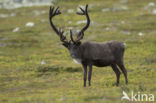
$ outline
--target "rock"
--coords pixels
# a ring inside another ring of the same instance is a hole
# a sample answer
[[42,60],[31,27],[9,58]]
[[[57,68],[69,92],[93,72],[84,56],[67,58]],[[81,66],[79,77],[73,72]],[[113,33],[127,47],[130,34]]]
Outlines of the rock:
[[0,14],[0,18],[6,18],[11,16],[12,17],[16,15],[16,13],[12,13],[8,14]]
[[111,11],[111,9],[109,8],[104,8],[100,11],[105,12]]
[[123,10],[127,10],[130,9],[126,6],[121,6],[121,9]]
[[127,45],[124,41],[124,45],[126,48]]
[[153,2],[151,2],[147,5],[150,7],[156,6],[155,5],[155,3]]
[[155,8],[152,12],[152,14],[155,14],[156,16],[156,10]]
[[10,16],[16,16],[16,13],[11,13]]
[[75,36],[76,35],[78,34],[80,30],[72,30],[72,32]]
[[93,21],[91,21],[90,24],[93,25],[96,23]]
[[41,61],[41,65],[43,65],[47,63],[45,61]]
[[16,32],[20,30],[19,26],[18,28],[17,26],[15,29],[14,28],[12,32]]
[[130,9],[126,6],[121,6],[119,7],[115,7],[111,10],[113,11],[117,12],[115,11],[120,11],[124,10],[125,11]]
[[72,21],[68,21],[68,24],[72,24]]
[[128,35],[132,34],[129,32],[130,31],[124,30],[120,32],[123,34]]
[[153,2],[151,2],[147,4],[144,8],[146,10],[152,9],[155,5],[155,3]]
[[40,10],[35,10],[31,13],[35,14],[35,16],[38,16],[42,14],[45,14],[47,12],[45,10],[39,11]]
[[138,33],[139,36],[143,36],[144,34],[141,32]]
[[125,21],[121,21],[121,24],[125,24]]
[[0,18],[6,18],[10,16],[7,14],[0,14]]
[[[87,20],[80,20],[82,21],[77,21],[77,24],[83,24],[87,23]],[[91,21],[90,24],[95,24],[95,22],[93,21]]]
[[68,12],[69,13],[73,13],[75,11],[72,9],[68,9],[67,13]]
[[48,21],[46,19],[42,19],[41,22],[44,23]]
[[120,3],[123,4],[127,4],[128,2],[128,0],[121,0]]
[[35,24],[32,22],[28,22],[28,24],[27,22],[25,26],[28,27],[33,27]]
[[53,0],[0,0],[0,8],[9,9],[20,8],[21,7],[36,6],[42,6],[49,5],[47,6],[51,5],[51,4]]
[[65,97],[61,97],[60,100],[61,101],[65,101],[67,99]]
[[111,29],[108,27],[106,27],[105,30],[108,31]]
[[83,24],[88,22],[85,20],[80,20],[82,21],[77,21],[77,24]]

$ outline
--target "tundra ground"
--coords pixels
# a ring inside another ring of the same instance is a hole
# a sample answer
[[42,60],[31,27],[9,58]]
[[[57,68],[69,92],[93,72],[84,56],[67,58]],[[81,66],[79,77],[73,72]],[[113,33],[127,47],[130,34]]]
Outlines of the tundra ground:
[[[121,99],[123,90],[130,95],[131,91],[156,95],[156,14],[154,14],[154,9],[156,12],[156,4],[155,0],[130,0],[126,1],[112,0],[67,0],[61,1],[55,4],[61,6],[62,15],[57,16],[53,19],[57,27],[64,27],[68,38],[69,28],[78,29],[85,25],[77,23],[77,21],[85,20],[85,17],[82,17],[75,14],[78,5],[82,5],[89,4],[89,13],[92,23],[89,28],[85,33],[83,41],[88,41],[86,40],[101,42],[112,40],[122,41],[126,43],[126,47],[124,59],[126,69],[127,67],[129,84],[125,86],[125,82],[123,74],[121,75],[119,87],[115,87],[116,77],[111,67],[105,67],[101,68],[93,67],[92,86],[84,88],[83,85],[83,73],[81,65],[75,64],[70,57],[67,49],[62,46],[58,36],[53,31],[49,25],[48,16],[49,7],[31,7],[9,10],[0,9],[0,14],[6,14],[10,15],[13,11],[17,16],[11,16],[4,18],[0,17],[0,102],[3,103],[72,103],[112,103],[129,102],[125,100],[121,102]],[[36,24],[32,27],[27,27],[24,25],[28,22],[33,22]],[[16,32],[11,32],[17,27],[21,28]],[[74,9],[73,13],[70,9]],[[155,6],[150,4],[155,3]]]

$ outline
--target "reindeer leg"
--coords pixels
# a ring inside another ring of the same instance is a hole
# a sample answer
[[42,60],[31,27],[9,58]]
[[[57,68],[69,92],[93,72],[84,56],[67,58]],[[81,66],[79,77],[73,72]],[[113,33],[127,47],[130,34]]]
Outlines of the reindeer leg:
[[113,64],[112,67],[113,70],[116,74],[117,79],[116,86],[118,86],[119,85],[120,73],[119,69],[117,68],[116,64]]
[[124,66],[123,63],[122,64],[118,64],[118,65],[122,71],[125,77],[126,84],[128,84],[127,73],[127,71]]
[[82,65],[84,70],[84,74],[83,78],[84,82],[84,87],[86,87],[86,83],[87,75],[87,65],[83,64]]
[[92,70],[92,64],[90,64],[89,67],[89,71],[88,78],[89,84],[87,85],[91,86],[91,82]]

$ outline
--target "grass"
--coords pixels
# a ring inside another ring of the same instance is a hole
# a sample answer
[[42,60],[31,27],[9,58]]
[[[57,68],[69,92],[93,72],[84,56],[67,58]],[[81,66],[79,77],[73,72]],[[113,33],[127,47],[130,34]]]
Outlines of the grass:
[[[63,14],[56,17],[54,21],[57,27],[64,27],[69,34],[69,27],[73,27],[75,29],[80,29],[84,24],[79,25],[75,22],[86,19],[73,13],[67,13],[67,9],[74,9],[74,13],[79,5],[84,5],[87,3],[94,6],[89,8],[89,14],[93,23],[85,33],[84,41],[88,40],[102,42],[104,41],[115,40],[126,42],[127,45],[125,53],[125,67],[127,68],[128,74],[129,84],[125,85],[124,77],[122,73],[119,87],[114,86],[116,79],[115,74],[110,67],[105,67],[101,68],[93,67],[92,86],[90,87],[83,88],[83,72],[80,65],[74,63],[70,57],[68,51],[62,46],[57,35],[52,31],[48,21],[48,13],[49,7],[31,7],[9,10],[0,9],[0,12],[4,14],[10,14],[11,12],[15,12],[16,16],[5,18],[0,18],[0,103],[61,103],[59,102],[67,103],[114,103],[114,101],[117,103],[123,102],[127,103],[128,101],[121,101],[122,93],[123,90],[127,92],[130,96],[131,91],[156,95],[156,29],[156,20],[155,22],[156,15],[151,13],[152,7],[147,10],[143,8],[148,5],[149,2],[155,2],[155,0],[128,0],[129,3],[123,4],[118,0],[106,0],[105,2],[102,0],[72,0],[64,1],[62,0],[54,5],[60,5]],[[120,6],[127,6],[129,10],[119,10],[115,11],[101,12],[101,9],[106,8],[116,8]],[[25,24],[31,21],[35,23],[35,27],[25,27]],[[34,10],[42,11],[46,11],[45,13],[38,15],[34,15]],[[18,32],[12,32],[12,30],[17,27],[21,27]],[[138,35],[139,31],[143,33],[143,37]],[[105,30],[108,26],[111,30]],[[43,60],[46,64],[40,64]],[[71,20],[71,24],[67,23]],[[125,33],[129,31],[129,35]]]

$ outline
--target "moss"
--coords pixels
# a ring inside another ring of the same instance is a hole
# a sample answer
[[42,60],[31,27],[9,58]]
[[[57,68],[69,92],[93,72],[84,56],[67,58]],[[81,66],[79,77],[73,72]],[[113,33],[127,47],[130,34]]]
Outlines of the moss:
[[[130,0],[125,4],[121,4],[119,0],[79,0],[59,0],[61,1],[54,5],[60,5],[62,13],[60,16],[54,18],[54,21],[57,27],[64,27],[66,32],[69,29],[66,27],[74,27],[74,29],[82,28],[83,24],[77,25],[76,22],[85,19],[85,17],[79,16],[74,13],[68,14],[67,9],[74,9],[75,12],[79,4],[80,5],[84,5],[87,3],[93,7],[89,9],[89,14],[93,23],[85,33],[85,36],[83,41],[91,39],[92,41],[103,42],[103,41],[116,40],[126,42],[126,49],[124,58],[126,67],[128,72],[129,85],[125,85],[125,82],[123,74],[121,75],[119,88],[115,86],[116,78],[115,74],[110,67],[106,67],[100,68],[94,67],[92,78],[92,86],[90,87],[83,88],[83,73],[81,65],[75,64],[69,56],[68,50],[62,46],[58,36],[51,30],[48,19],[48,13],[49,7],[46,6],[42,7],[32,7],[9,10],[0,9],[1,14],[2,13],[8,14],[15,11],[17,16],[5,18],[0,18],[0,90],[0,102],[5,103],[29,103],[27,102],[36,103],[50,103],[48,102],[58,103],[62,102],[67,103],[73,103],[77,102],[84,103],[114,103],[112,102],[120,103],[123,90],[130,94],[131,91],[156,94],[155,82],[156,80],[156,56],[156,37],[155,39],[156,32],[155,28],[156,28],[155,16],[143,8],[148,5],[149,1],[145,0]],[[118,5],[127,6],[129,9],[125,11],[123,9],[116,12],[112,10],[107,12],[102,12],[101,9],[106,8],[113,8]],[[36,16],[33,14],[33,10],[46,11],[46,13]],[[35,23],[35,27],[29,28],[25,27],[25,24],[30,21]],[[13,33],[12,30],[17,27],[21,27],[19,31]],[[139,31],[143,33],[143,37],[138,35]],[[72,23],[68,25],[68,21],[72,21]],[[110,30],[105,29],[109,26]],[[40,63],[44,60],[45,64]],[[155,2],[155,0],[151,0],[150,2]],[[129,35],[125,33],[129,31]],[[42,22],[43,18],[45,22]]]

